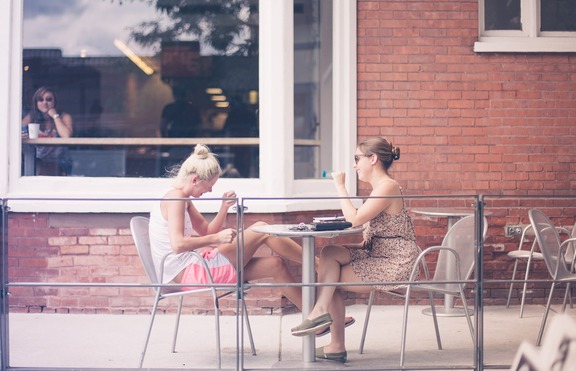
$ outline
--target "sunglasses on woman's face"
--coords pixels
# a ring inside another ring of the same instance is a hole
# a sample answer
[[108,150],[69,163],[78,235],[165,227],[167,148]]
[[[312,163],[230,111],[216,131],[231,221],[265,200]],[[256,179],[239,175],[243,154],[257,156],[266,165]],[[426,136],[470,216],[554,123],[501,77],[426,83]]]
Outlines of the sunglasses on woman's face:
[[356,154],[355,156],[354,154],[354,159],[356,165],[358,163],[361,157],[370,157],[373,155],[371,154]]

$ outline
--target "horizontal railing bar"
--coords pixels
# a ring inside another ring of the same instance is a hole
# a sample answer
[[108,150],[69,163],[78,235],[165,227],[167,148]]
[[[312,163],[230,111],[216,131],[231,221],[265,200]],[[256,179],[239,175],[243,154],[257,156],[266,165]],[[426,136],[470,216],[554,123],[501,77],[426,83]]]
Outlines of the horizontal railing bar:
[[[22,139],[23,144],[38,145],[91,145],[98,146],[102,145],[111,146],[120,145],[135,146],[158,145],[173,145],[178,146],[193,145],[199,143],[210,145],[244,146],[259,145],[261,139],[249,137],[231,137],[215,138],[211,137],[189,138],[169,138],[147,137],[122,137],[92,138],[74,137],[64,138],[40,138],[32,139],[26,138]],[[312,139],[294,139],[294,145],[301,146],[320,146],[320,141]]]

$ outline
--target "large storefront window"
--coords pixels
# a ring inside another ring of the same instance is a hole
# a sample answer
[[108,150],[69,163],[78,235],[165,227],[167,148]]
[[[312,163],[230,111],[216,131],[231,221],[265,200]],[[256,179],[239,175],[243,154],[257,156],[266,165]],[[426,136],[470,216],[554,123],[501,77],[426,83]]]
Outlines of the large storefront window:
[[[197,143],[207,144],[217,153],[225,172],[214,191],[204,197],[218,197],[231,188],[241,197],[269,197],[271,202],[249,212],[334,209],[334,189],[326,175],[332,170],[352,170],[356,136],[356,0],[327,1],[317,0],[63,0],[12,0],[0,2],[0,44],[6,52],[0,56],[7,83],[0,86],[0,131],[0,141],[8,151],[0,152],[0,193],[15,197],[77,197],[79,202],[14,205],[16,211],[96,212],[147,212],[141,207],[115,203],[116,211],[97,200],[124,197],[149,197],[160,194],[171,184],[165,171],[189,155]],[[355,177],[347,177],[348,190],[355,192]],[[39,125],[38,138],[29,138],[30,133]],[[311,203],[306,197],[328,196]]]
[[[163,177],[167,168],[180,162],[191,153],[194,143],[206,142],[217,152],[228,177],[258,178],[259,45],[258,0],[120,1],[65,0],[56,2],[40,0],[23,0],[23,83],[22,94],[23,134],[23,175],[131,177]],[[28,123],[40,123],[39,139],[26,139]],[[64,126],[71,126],[73,133],[69,133]]]

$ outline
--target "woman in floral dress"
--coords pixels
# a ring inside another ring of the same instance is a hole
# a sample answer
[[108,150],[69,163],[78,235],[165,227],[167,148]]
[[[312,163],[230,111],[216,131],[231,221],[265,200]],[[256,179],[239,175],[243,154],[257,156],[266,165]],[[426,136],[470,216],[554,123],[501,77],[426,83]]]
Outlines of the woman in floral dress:
[[[359,180],[370,184],[372,190],[368,199],[357,209],[350,200],[345,185],[345,172],[336,172],[332,174],[345,218],[355,226],[364,225],[364,242],[354,245],[328,245],[321,251],[318,275],[318,282],[323,283],[346,282],[350,283],[407,281],[420,250],[415,241],[415,234],[412,221],[404,205],[401,187],[390,175],[388,171],[394,161],[400,159],[400,149],[393,146],[382,137],[366,139],[358,145],[355,155],[355,169]],[[345,308],[342,290],[368,294],[375,286],[323,286],[319,288],[317,302],[310,314],[300,325],[291,329],[294,336],[303,336],[330,327],[331,333],[331,343],[316,350],[316,357],[345,363],[347,359],[344,331],[345,323]],[[399,285],[375,285],[376,290],[387,291],[397,289]]]

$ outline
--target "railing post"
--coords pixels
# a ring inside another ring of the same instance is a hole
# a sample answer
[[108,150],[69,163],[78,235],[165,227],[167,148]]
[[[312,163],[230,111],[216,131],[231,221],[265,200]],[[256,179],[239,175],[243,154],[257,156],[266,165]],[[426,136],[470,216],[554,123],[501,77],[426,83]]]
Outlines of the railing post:
[[[237,284],[236,303],[236,319],[237,329],[236,333],[237,337],[236,362],[236,370],[239,371],[244,369],[244,320],[246,306],[243,305],[244,297],[244,245],[244,212],[247,208],[244,204],[242,199],[237,200],[236,210],[237,216],[236,215],[237,224],[236,229],[238,233],[236,238],[237,242],[236,246],[237,248],[236,254],[237,268],[239,272]],[[237,315],[242,312],[241,316]]]
[[475,330],[476,334],[475,345],[475,365],[477,370],[480,371],[484,370],[483,351],[483,335],[484,331],[483,326],[483,284],[484,262],[484,249],[483,251],[484,241],[483,235],[484,227],[484,204],[483,195],[478,195],[475,207],[475,218],[476,224],[475,228],[476,242],[476,260],[475,279],[476,283],[475,298]]
[[0,269],[1,288],[0,289],[0,368],[2,371],[6,370],[9,364],[8,323],[8,313],[9,309],[8,300],[8,291],[7,287],[8,279],[8,270],[7,259],[8,255],[7,246],[8,237],[7,222],[7,216],[8,208],[6,199],[1,199],[0,222],[0,244],[1,248]]

